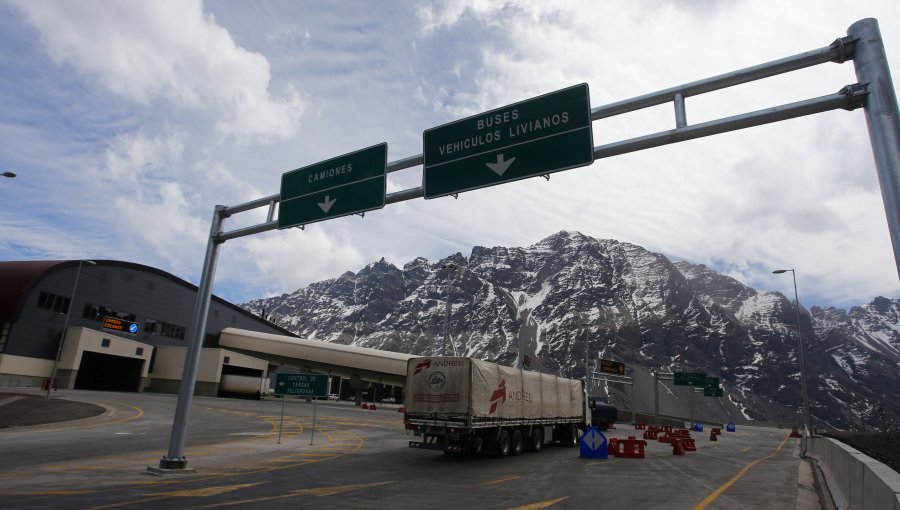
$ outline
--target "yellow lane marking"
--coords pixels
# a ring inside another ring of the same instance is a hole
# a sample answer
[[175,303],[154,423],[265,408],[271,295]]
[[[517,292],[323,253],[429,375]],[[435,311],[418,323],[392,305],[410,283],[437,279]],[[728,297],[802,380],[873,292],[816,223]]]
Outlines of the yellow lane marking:
[[301,489],[282,495],[218,503],[210,505],[191,507],[193,509],[216,508],[228,506],[244,505],[289,498],[300,496],[314,496],[319,497],[330,496],[363,489],[381,486],[396,483],[395,481],[388,481],[386,482],[380,482],[364,484],[355,484],[309,489]]
[[536,503],[512,508],[509,510],[538,510],[546,508],[567,499],[569,497],[564,497]]
[[93,492],[88,490],[50,490],[46,491],[31,492],[32,495],[72,495],[89,494]]
[[504,478],[496,480],[485,482],[479,485],[492,485],[518,479],[521,478],[518,476],[514,476],[512,477]]
[[123,423],[137,419],[144,415],[144,410],[129,404],[123,404],[137,411],[136,415],[119,420],[107,422],[82,425],[78,425],[49,429],[39,429],[23,430],[19,432],[14,432],[8,435],[24,435],[30,433],[38,433],[62,431],[67,430],[83,428],[92,428]]
[[205,497],[223,494],[248,487],[258,485],[262,482],[256,483],[240,484],[196,489],[190,489],[154,494],[145,494],[145,496],[158,496],[181,497]]
[[744,467],[738,474],[721,486],[699,503],[693,510],[704,510],[707,506],[718,498],[721,494],[735,483],[741,478],[754,466],[760,462],[775,456],[779,452],[790,437],[786,436],[773,453],[765,457],[755,460]]

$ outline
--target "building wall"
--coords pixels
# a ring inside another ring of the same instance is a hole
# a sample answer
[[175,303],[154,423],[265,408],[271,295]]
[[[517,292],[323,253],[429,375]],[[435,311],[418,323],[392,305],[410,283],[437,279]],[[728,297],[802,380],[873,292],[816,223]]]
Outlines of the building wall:
[[[125,314],[132,314],[141,327],[136,335],[124,335],[136,341],[156,346],[186,346],[190,335],[189,329],[196,300],[196,288],[167,274],[132,264],[113,261],[97,261],[97,265],[82,265],[74,298],[69,306],[68,328],[83,327],[100,330],[102,322],[83,317],[87,304],[100,306]],[[47,271],[28,292],[21,304],[21,312],[12,326],[2,354],[52,360],[56,354],[66,315],[39,306],[41,292],[67,298],[71,297],[78,263],[70,263]],[[249,314],[212,299],[207,324],[207,334],[218,335],[224,327],[237,327],[251,330],[284,334],[283,330],[268,324]],[[182,338],[175,338],[148,329],[151,320],[183,328]]]
[[[81,327],[98,331],[98,336],[113,337],[157,347],[186,347],[190,339],[190,327],[197,296],[197,287],[169,274],[146,266],[124,262],[97,260],[95,265],[82,264],[74,294],[73,289],[79,262],[70,261],[59,264],[42,273],[20,299],[16,315],[7,310],[6,317],[15,315],[4,343],[0,343],[0,385],[40,385],[53,363],[67,317],[61,306],[48,306],[46,296],[69,300],[68,327],[69,332]],[[269,333],[285,334],[285,331],[217,298],[212,298],[203,347],[218,347],[218,334],[227,326]],[[102,330],[102,314],[90,315],[90,306],[104,308],[141,325],[136,335]],[[61,376],[77,366],[77,360],[68,360]],[[149,369],[153,378],[155,358],[151,358],[144,371]],[[217,375],[211,382],[211,389],[218,383]],[[181,379],[182,362],[176,378]]]

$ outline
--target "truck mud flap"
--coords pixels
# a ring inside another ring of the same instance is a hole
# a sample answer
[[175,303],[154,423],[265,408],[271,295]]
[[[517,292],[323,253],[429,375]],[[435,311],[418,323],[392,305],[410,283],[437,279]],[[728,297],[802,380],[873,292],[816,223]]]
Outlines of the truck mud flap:
[[449,447],[444,443],[430,443],[419,441],[409,441],[409,448],[423,449],[439,451],[444,451]]

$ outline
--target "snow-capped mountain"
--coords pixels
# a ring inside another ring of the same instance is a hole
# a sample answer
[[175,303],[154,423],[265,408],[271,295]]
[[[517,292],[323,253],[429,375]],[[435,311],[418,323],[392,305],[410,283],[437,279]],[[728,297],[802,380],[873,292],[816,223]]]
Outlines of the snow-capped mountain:
[[[530,369],[583,378],[586,348],[595,371],[597,358],[623,360],[633,372],[637,396],[631,397],[623,385],[600,383],[613,399],[642,410],[653,410],[652,371],[697,371],[720,377],[726,396],[720,409],[705,400],[706,412],[772,422],[794,421],[802,403],[795,306],[779,292],[760,292],[704,266],[676,262],[632,244],[596,239],[572,232],[559,232],[527,248],[474,247],[468,259],[459,253],[434,263],[420,257],[398,268],[382,259],[359,270],[277,297],[255,300],[241,306],[306,338],[418,354],[456,353],[514,366],[528,362]],[[892,416],[900,416],[897,382],[900,371],[900,300],[878,299],[849,311],[816,307],[801,310],[800,328],[805,347],[810,401],[819,426],[856,429],[864,419],[870,426],[880,423],[875,411],[880,407]],[[684,391],[669,384],[670,398],[687,403]],[[687,412],[670,406],[670,413]],[[447,320],[447,293],[451,307]]]

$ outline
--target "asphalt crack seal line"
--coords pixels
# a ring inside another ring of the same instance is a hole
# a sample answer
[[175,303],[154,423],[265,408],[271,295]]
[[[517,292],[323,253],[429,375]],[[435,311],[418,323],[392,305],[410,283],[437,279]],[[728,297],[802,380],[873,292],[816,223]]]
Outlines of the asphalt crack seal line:
[[708,496],[696,506],[692,510],[703,510],[710,504],[715,501],[718,497],[739,480],[755,465],[765,460],[772,458],[779,452],[790,437],[791,436],[786,436],[773,453],[765,457],[755,460],[744,467],[738,474],[721,486]]

